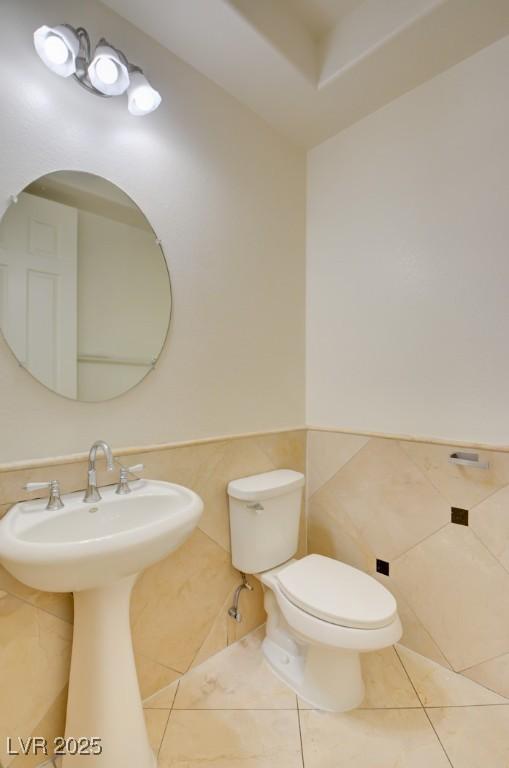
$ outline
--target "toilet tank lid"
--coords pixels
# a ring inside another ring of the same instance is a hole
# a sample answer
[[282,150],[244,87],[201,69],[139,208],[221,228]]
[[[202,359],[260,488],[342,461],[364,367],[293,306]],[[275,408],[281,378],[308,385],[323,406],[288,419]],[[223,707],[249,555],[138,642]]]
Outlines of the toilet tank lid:
[[257,501],[277,497],[295,490],[304,486],[305,478],[303,474],[289,469],[281,469],[250,476],[230,481],[227,488],[229,496],[236,499],[250,501]]

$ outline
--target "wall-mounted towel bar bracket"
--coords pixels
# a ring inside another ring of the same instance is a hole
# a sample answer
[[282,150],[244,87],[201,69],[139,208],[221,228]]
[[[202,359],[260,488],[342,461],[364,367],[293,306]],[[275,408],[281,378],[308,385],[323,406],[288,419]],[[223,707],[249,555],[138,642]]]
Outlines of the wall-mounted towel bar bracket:
[[485,470],[489,468],[489,462],[481,462],[477,453],[458,452],[460,451],[451,454],[449,458],[449,463],[471,468],[483,469]]

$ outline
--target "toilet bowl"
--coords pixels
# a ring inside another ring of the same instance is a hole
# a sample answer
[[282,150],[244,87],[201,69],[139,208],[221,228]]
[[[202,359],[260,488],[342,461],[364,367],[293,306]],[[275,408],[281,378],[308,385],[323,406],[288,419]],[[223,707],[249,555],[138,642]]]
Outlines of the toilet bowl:
[[312,707],[328,711],[346,711],[358,707],[362,702],[365,692],[360,661],[360,653],[379,650],[392,645],[400,639],[402,630],[395,599],[387,589],[368,574],[339,561],[316,554],[308,555],[299,560],[293,558],[297,548],[300,513],[304,475],[290,470],[277,470],[230,482],[228,489],[230,500],[230,523],[233,565],[241,571],[256,576],[263,583],[267,616],[266,635],[262,646],[264,657],[275,674]]

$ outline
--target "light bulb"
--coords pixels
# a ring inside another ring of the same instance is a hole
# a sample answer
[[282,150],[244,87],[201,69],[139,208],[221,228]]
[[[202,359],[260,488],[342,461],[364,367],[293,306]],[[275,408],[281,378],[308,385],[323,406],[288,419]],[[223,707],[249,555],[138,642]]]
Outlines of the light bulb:
[[109,57],[102,56],[98,58],[96,65],[96,70],[97,76],[101,81],[107,85],[112,85],[117,82],[119,75],[119,71],[115,62]]
[[154,107],[156,99],[156,92],[150,87],[145,86],[138,89],[135,95],[134,99],[139,109],[146,112],[152,110]]
[[88,68],[88,77],[93,87],[105,95],[110,96],[122,95],[127,89],[130,82],[130,78],[127,66],[127,61],[122,53],[107,43],[103,38],[96,47],[93,58]]
[[136,70],[131,73],[131,82],[128,91],[128,108],[130,113],[136,116],[142,116],[155,110],[160,104],[162,99],[159,93],[149,83],[141,71]]
[[65,63],[69,55],[69,49],[61,38],[56,35],[49,35],[44,42],[44,49],[47,56],[50,61],[55,64],[60,65]]
[[77,34],[73,28],[65,25],[59,25],[55,27],[50,27],[43,25],[34,32],[34,46],[39,56],[48,68],[60,76],[67,77],[76,72],[76,60],[80,47],[80,42]]

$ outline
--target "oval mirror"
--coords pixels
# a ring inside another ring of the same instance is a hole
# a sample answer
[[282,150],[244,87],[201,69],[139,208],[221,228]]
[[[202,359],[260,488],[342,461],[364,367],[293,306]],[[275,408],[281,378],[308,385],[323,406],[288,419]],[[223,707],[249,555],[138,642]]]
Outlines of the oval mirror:
[[135,386],[153,369],[166,339],[171,314],[171,289],[166,260],[150,223],[134,202],[117,186],[98,176],[83,172],[58,171],[39,178],[24,189],[10,205],[0,223],[0,327],[7,342],[20,364],[44,385],[60,395],[82,401],[99,401],[113,398]]

